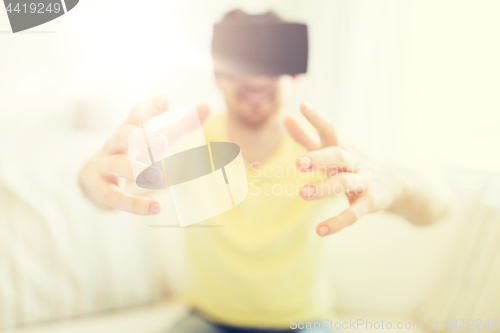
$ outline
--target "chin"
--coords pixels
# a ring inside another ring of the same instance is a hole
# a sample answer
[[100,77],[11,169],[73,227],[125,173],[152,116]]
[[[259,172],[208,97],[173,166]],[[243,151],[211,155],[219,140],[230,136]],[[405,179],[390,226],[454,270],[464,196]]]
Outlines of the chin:
[[257,107],[246,107],[244,111],[241,115],[242,120],[249,125],[255,126],[259,126],[264,124],[270,117],[273,113],[274,112],[269,111],[269,108]]

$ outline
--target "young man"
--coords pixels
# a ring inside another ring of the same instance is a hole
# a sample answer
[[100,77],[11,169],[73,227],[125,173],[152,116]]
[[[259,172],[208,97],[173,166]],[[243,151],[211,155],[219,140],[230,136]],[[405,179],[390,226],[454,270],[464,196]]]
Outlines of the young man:
[[[317,131],[317,136],[310,133],[291,116],[281,120],[280,76],[258,75],[227,76],[218,74],[215,78],[227,104],[227,112],[207,120],[204,125],[206,141],[229,141],[240,145],[246,163],[249,191],[247,198],[236,207],[207,221],[208,224],[224,225],[224,228],[202,228],[185,230],[189,279],[187,299],[195,311],[177,324],[171,332],[207,333],[212,332],[288,331],[301,328],[298,323],[331,319],[331,296],[318,270],[322,248],[322,236],[330,235],[353,223],[363,215],[374,211],[387,210],[399,214],[416,224],[429,224],[442,217],[448,210],[447,191],[441,185],[419,178],[409,171],[379,167],[377,177],[361,171],[370,166],[368,161],[342,146],[331,123],[308,103],[300,104],[301,113]],[[164,96],[158,96],[135,105],[123,125],[105,144],[103,148],[80,172],[80,185],[89,198],[99,206],[122,210],[141,215],[159,214],[163,206],[158,201],[125,193],[122,187],[123,179],[134,180],[127,151],[128,133],[145,121],[167,110],[168,102]],[[240,11],[234,11],[227,14],[223,21],[258,24],[280,21],[274,14],[248,15]],[[202,121],[208,117],[208,109],[201,105],[197,110]],[[165,150],[165,141],[159,140],[157,145],[151,144],[152,149]],[[326,324],[316,332],[326,331]]]

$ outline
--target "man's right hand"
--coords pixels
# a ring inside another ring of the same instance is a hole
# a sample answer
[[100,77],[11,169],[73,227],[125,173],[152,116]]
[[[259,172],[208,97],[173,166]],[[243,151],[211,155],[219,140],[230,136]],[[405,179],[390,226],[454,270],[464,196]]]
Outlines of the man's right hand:
[[[84,166],[79,175],[79,184],[84,193],[90,200],[101,208],[110,209],[116,209],[139,215],[154,215],[160,213],[163,206],[156,200],[144,197],[135,196],[125,192],[123,188],[125,180],[135,181],[132,167],[132,163],[141,163],[131,159],[129,155],[128,140],[131,132],[148,120],[168,110],[168,102],[165,96],[161,95],[135,104],[124,122],[112,136],[107,139],[102,149]],[[160,153],[167,149],[168,141],[166,137],[159,133],[148,133],[150,148]],[[207,119],[210,111],[207,105],[201,105],[196,107],[201,124]],[[154,184],[161,179],[161,175],[150,174],[145,176],[145,180]]]

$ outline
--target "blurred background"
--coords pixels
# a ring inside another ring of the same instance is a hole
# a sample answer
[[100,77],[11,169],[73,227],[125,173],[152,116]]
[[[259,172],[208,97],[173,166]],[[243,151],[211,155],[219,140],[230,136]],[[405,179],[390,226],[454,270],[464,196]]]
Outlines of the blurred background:
[[412,160],[417,162],[488,171],[500,171],[500,160],[495,152],[500,139],[500,99],[497,95],[500,87],[500,48],[498,40],[500,4],[494,1],[471,2],[393,1],[310,1],[294,0],[272,1],[160,1],[150,0],[135,2],[85,0],[78,4],[78,10],[35,29],[14,35],[4,33],[10,30],[6,13],[0,12],[1,46],[0,60],[1,134],[4,138],[22,125],[52,116],[67,120],[80,111],[90,115],[98,126],[117,125],[134,102],[157,93],[166,93],[174,106],[204,101],[220,112],[223,103],[214,83],[210,55],[212,25],[229,9],[238,7],[254,14],[273,9],[286,18],[308,23],[310,31],[310,72],[291,85],[286,111],[296,112],[299,101],[306,99],[326,112],[345,133],[375,155],[387,160]]
[[[3,223],[0,269],[0,327],[52,320],[150,302],[164,298],[173,288],[149,283],[151,277],[146,273],[122,284],[111,301],[106,301],[109,288],[91,289],[106,279],[105,262],[94,270],[102,276],[91,275],[92,256],[86,251],[96,239],[82,237],[77,243],[90,266],[67,268],[77,257],[61,257],[60,251],[66,244],[65,232],[93,237],[98,231],[90,229],[80,230],[73,224],[62,231],[59,224],[51,224],[42,236],[37,223],[22,225],[35,215],[45,221],[85,218],[95,221],[111,220],[102,235],[112,235],[120,222],[130,226],[126,239],[137,232],[144,238],[127,246],[138,264],[151,255],[134,253],[139,243],[154,247],[149,251],[158,251],[149,236],[165,246],[176,243],[176,231],[164,232],[159,236],[125,216],[111,217],[92,210],[79,195],[74,177],[85,160],[121,122],[136,101],[158,94],[167,94],[173,107],[205,102],[217,113],[223,111],[224,103],[214,82],[210,52],[212,26],[228,10],[239,8],[253,14],[273,9],[286,19],[308,23],[310,43],[309,72],[297,80],[288,79],[285,86],[285,112],[296,114],[300,101],[307,100],[331,117],[341,133],[358,146],[385,163],[409,166],[433,173],[444,179],[459,192],[487,207],[500,207],[500,1],[470,1],[256,0],[248,1],[164,0],[123,1],[115,0],[81,0],[75,9],[58,19],[24,32],[12,34],[6,12],[0,10],[0,181],[3,187]],[[370,223],[361,223],[337,241],[337,263],[353,274],[368,276],[368,282],[340,274],[335,281],[344,288],[338,294],[339,302],[346,308],[412,313],[425,301],[442,274],[434,271],[454,261],[447,259],[462,234],[470,235],[451,221],[427,232],[394,222],[389,217],[379,230]],[[40,251],[55,252],[57,271],[52,273],[29,255]],[[371,264],[355,266],[350,260],[373,260],[376,256],[398,281],[387,282],[388,272],[370,270]],[[100,294],[100,305],[72,298],[74,287]],[[498,236],[487,250],[490,266],[500,255]],[[427,250],[426,255],[410,247],[423,242],[439,243],[439,250]],[[178,270],[150,268],[171,280]],[[117,274],[115,282],[126,276],[136,268],[131,267]],[[492,295],[491,288],[487,293],[500,308],[500,293]],[[380,247],[380,240],[395,240],[393,247]],[[54,300],[49,296],[58,289],[67,293]],[[19,261],[30,263],[16,270],[9,265]],[[29,276],[31,287],[24,287],[20,277]],[[159,260],[181,262],[163,254]],[[111,252],[124,253],[118,242]],[[374,233],[381,235],[379,242],[371,243]],[[372,250],[369,259],[359,246]],[[52,196],[67,198],[68,202],[51,200]],[[409,280],[415,276],[422,281],[418,286]],[[383,292],[392,301],[381,304]],[[131,285],[137,291],[131,296],[126,296]],[[19,215],[31,209],[33,214],[28,217]],[[405,247],[401,255],[392,251]],[[349,257],[341,256],[354,248]],[[410,269],[405,262],[416,262]]]

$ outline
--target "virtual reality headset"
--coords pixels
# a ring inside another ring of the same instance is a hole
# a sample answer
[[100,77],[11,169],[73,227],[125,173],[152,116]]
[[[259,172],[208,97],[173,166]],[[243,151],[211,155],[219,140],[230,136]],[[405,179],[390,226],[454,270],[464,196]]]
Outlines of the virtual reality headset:
[[260,22],[222,22],[214,25],[212,48],[212,56],[216,75],[234,77],[264,75],[273,76],[302,74],[307,72],[308,54],[308,38],[307,25],[299,23],[279,22],[264,23]]

